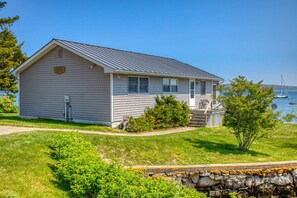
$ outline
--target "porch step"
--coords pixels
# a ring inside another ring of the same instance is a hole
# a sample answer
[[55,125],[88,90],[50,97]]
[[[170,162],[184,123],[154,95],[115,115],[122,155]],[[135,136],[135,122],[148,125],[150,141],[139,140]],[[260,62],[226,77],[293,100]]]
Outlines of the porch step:
[[205,127],[207,125],[207,121],[210,117],[211,115],[211,111],[209,111],[205,114],[204,115],[205,110],[191,110],[191,114],[190,117],[191,115],[190,124],[189,122],[188,126],[195,127]]

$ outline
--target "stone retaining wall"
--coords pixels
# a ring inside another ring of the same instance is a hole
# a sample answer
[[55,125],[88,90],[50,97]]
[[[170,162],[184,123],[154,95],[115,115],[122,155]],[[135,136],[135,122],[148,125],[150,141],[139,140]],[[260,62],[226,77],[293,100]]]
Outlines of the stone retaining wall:
[[234,192],[243,197],[249,197],[253,196],[260,197],[297,197],[297,161],[292,161],[288,162],[260,163],[214,165],[177,166],[135,166],[134,169],[138,171],[144,172],[145,176],[154,178],[157,177],[162,177],[167,180],[174,180],[190,188],[195,188],[199,191],[206,192],[211,197],[229,197],[229,192]]

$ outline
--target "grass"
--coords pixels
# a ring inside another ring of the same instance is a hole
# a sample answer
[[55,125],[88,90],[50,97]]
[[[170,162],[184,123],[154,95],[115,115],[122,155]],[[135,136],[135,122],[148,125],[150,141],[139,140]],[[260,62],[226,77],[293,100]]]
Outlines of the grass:
[[227,131],[225,127],[213,128],[202,128],[188,132],[160,136],[144,137],[122,137],[104,136],[88,135],[85,137],[96,146],[101,156],[108,160],[118,160],[121,164],[128,165],[166,165],[175,164],[173,165],[200,164],[229,163],[254,162],[265,162],[278,161],[297,160],[297,125],[282,124],[280,128],[274,131],[269,131],[269,137],[255,141],[249,152],[244,152],[237,150],[237,143],[235,137]]
[[107,126],[91,124],[73,123],[70,122],[66,123],[64,121],[60,121],[48,119],[21,119],[16,115],[18,114],[6,113],[0,113],[0,125],[14,126],[25,127],[46,128],[53,129],[63,129],[84,130],[98,131],[105,132],[119,132],[121,131]]
[[22,134],[17,134],[6,136],[0,136],[0,187],[0,197],[62,197],[68,197],[68,193],[58,188],[57,181],[52,172],[51,168],[55,162],[50,156],[49,142],[52,136],[57,135],[53,132],[32,132],[34,133]]
[[[202,164],[225,163],[282,161],[291,160],[297,160],[297,125],[283,124],[278,130],[269,132],[269,137],[255,142],[252,146],[250,151],[245,153],[237,150],[237,144],[235,139],[224,127],[214,128],[202,128],[187,132],[182,133],[148,137],[126,137],[86,134],[83,135],[96,146],[101,156],[109,160],[117,160],[124,165],[163,165]],[[68,192],[60,188],[56,179],[52,172],[52,168],[55,162],[50,155],[49,143],[52,137],[56,136],[60,132],[39,131],[41,132],[22,133],[10,135],[0,136],[0,197],[69,197]]]

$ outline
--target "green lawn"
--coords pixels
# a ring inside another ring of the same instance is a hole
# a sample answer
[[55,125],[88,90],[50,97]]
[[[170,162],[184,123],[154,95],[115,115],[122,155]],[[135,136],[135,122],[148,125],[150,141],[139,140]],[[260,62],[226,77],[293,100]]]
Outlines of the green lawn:
[[[236,150],[237,145],[235,139],[224,127],[216,128],[201,128],[193,131],[181,133],[150,137],[119,137],[102,135],[84,134],[87,140],[91,141],[97,148],[101,156],[108,160],[117,160],[124,165],[168,165],[220,163],[255,162],[280,161],[289,160],[297,160],[297,125],[287,125],[282,125],[277,131],[270,131],[270,137],[255,142],[250,151],[246,153]],[[50,150],[48,147],[51,137],[56,136],[59,132],[55,132],[39,131],[41,132],[23,133],[10,135],[0,136],[0,197],[68,197],[67,192],[57,186],[57,181],[52,172],[51,168],[55,162],[50,158]]]
[[95,145],[96,145],[101,156],[107,159],[116,159],[121,163],[125,165],[163,165],[176,164],[174,165],[187,164],[229,163],[250,162],[263,162],[274,161],[297,160],[297,125],[293,125],[283,124],[278,130],[269,132],[269,137],[256,141],[252,146],[249,152],[244,152],[237,150],[237,143],[235,137],[227,131],[225,127],[215,128],[202,128],[189,132],[159,136],[147,137],[116,137],[89,135],[85,137]]
[[55,197],[67,197],[67,193],[59,188],[57,185],[57,181],[52,172],[51,168],[54,163],[50,156],[49,141],[51,137],[57,134],[53,132],[33,132],[33,133],[9,135],[10,136],[0,136],[0,197],[46,197],[50,198]]
[[101,125],[90,124],[72,123],[65,123],[64,121],[60,121],[48,119],[22,119],[18,118],[17,114],[5,113],[0,113],[0,125],[18,126],[25,127],[49,128],[54,129],[67,129],[88,130],[96,131],[109,132],[122,132],[122,131],[105,126]]

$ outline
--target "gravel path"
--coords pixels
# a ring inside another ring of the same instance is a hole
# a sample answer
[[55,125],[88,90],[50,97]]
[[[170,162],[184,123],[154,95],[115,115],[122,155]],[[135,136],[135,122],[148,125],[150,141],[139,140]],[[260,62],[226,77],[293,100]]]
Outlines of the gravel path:
[[3,135],[26,132],[39,131],[60,131],[64,132],[75,131],[80,133],[91,134],[103,135],[116,136],[127,136],[136,137],[155,136],[164,135],[168,134],[184,132],[196,129],[197,128],[191,127],[183,127],[174,129],[170,129],[162,131],[149,132],[139,133],[119,133],[109,132],[89,131],[84,130],[68,129],[58,129],[38,128],[23,127],[9,126],[0,126],[0,136]]

